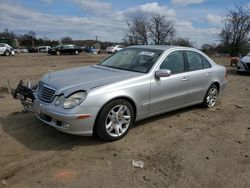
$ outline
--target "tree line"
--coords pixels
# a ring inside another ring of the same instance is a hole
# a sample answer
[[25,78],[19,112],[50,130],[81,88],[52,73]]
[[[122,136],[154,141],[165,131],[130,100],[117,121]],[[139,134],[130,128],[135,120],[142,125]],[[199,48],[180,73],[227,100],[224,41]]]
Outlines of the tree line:
[[[236,5],[236,7],[228,12],[223,21],[223,26],[219,35],[220,43],[216,45],[208,44],[201,45],[201,49],[207,53],[213,53],[217,52],[230,54],[230,56],[237,56],[245,54],[250,51],[250,12],[249,8],[242,5]],[[128,29],[125,38],[125,42],[131,45],[136,44],[141,44],[148,45],[146,44],[165,45],[193,46],[192,42],[187,39],[181,38],[176,36],[175,22],[169,19],[165,16],[159,14],[151,15],[151,19],[147,20],[145,16],[138,16],[133,18],[127,23]]]
[[[175,45],[192,47],[193,43],[189,39],[178,37],[176,34],[175,22],[165,16],[158,14],[154,14],[148,20],[148,16],[136,16],[127,21],[127,30],[123,42],[119,43],[125,45],[125,46],[142,44],[143,45],[153,44],[158,45]],[[230,54],[232,56],[237,56],[245,54],[250,51],[250,9],[241,5],[236,5],[234,9],[230,10],[225,17],[222,24],[223,24],[221,31],[219,35],[220,43],[218,44],[205,44],[201,46],[201,49],[207,53],[214,53],[214,52]],[[7,28],[2,32],[0,32],[0,41],[13,39],[17,40],[19,46],[31,47],[47,45],[50,46],[55,46],[61,43],[73,43],[81,46],[92,45],[96,43],[101,44],[102,49],[106,49],[107,46],[113,45],[118,43],[97,41],[95,40],[73,40],[70,36],[66,36],[58,40],[51,40],[45,37],[43,38],[37,38],[35,31],[30,31],[22,36],[9,31]]]
[[151,19],[147,20],[145,16],[138,16],[133,18],[129,21],[127,23],[128,29],[125,36],[124,41],[126,43],[130,45],[136,45],[140,44],[145,45],[151,44],[160,45],[166,44],[167,45],[173,45],[186,46],[190,47],[194,45],[192,43],[190,40],[176,36],[175,22],[169,19],[165,16],[159,14],[151,15]]
[[52,40],[46,37],[42,38],[40,38],[36,37],[36,33],[34,31],[30,31],[25,34],[21,35],[8,30],[9,29],[6,29],[2,32],[0,32],[0,42],[8,43],[10,45],[16,48],[17,47],[24,47],[30,49],[30,50],[35,49],[39,46],[49,46],[53,47],[58,45],[61,44],[74,44],[80,46],[92,46],[96,44],[100,44],[101,48],[104,49],[117,43],[112,42],[91,40],[73,40],[70,36],[66,36],[61,38],[57,40]]

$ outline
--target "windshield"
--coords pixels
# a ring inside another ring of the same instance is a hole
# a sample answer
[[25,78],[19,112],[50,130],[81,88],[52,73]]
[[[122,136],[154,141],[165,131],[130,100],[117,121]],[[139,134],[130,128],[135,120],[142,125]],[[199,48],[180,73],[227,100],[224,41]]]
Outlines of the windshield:
[[54,48],[59,48],[63,46],[64,45],[58,45]]
[[143,73],[147,73],[155,63],[160,56],[164,50],[145,49],[135,48],[128,48],[122,50],[111,56],[105,60],[101,63],[99,65],[113,68],[131,71],[139,72]]
[[250,52],[246,55],[249,56],[250,56]]

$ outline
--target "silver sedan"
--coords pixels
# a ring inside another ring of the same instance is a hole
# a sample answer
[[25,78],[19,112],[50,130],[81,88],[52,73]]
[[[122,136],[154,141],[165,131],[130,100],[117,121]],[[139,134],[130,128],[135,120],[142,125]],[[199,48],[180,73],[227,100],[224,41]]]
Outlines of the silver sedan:
[[[148,46],[133,46],[126,48],[107,58],[99,64],[87,67],[83,67],[65,70],[49,73],[43,76],[39,82],[37,87],[22,88],[20,91],[16,89],[14,92],[22,102],[26,109],[33,111],[40,120],[51,126],[61,131],[72,134],[89,136],[94,134],[105,140],[116,140],[120,139],[126,135],[129,129],[136,121],[174,110],[197,104],[201,104],[205,107],[210,108],[215,105],[219,94],[225,87],[227,83],[225,67],[218,65],[206,55],[200,51],[192,48],[180,47],[146,45]],[[22,96],[25,89],[32,91],[28,96]],[[26,101],[30,96],[31,102]]]

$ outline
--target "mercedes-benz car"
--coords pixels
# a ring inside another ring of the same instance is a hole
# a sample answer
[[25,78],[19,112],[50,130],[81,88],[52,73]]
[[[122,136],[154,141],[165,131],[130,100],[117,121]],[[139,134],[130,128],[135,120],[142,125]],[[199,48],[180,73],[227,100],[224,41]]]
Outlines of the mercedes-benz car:
[[105,140],[115,140],[120,139],[126,135],[132,125],[137,121],[153,116],[174,110],[201,103],[204,107],[211,108],[215,106],[219,94],[223,91],[227,83],[225,67],[217,64],[205,54],[200,51],[193,48],[165,46],[143,45],[141,46],[132,46],[124,49],[110,56],[99,64],[86,67],[82,67],[48,73],[41,78],[37,85],[32,86],[29,83],[27,88],[21,81],[16,90],[9,89],[15,98],[21,99],[22,103],[26,109],[34,112],[38,119],[51,126],[61,131],[72,134],[89,136],[94,134]]
[[237,69],[236,69],[238,73],[246,72],[250,72],[250,51],[248,54],[239,60],[237,65]]

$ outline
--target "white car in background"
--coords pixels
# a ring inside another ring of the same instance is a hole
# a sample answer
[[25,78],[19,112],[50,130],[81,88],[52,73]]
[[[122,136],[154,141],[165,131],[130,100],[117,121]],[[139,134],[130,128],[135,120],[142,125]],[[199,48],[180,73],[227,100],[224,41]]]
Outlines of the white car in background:
[[107,47],[106,51],[109,53],[115,53],[123,49],[125,47],[121,45],[117,45],[113,46]]
[[23,47],[19,47],[15,49],[14,48],[15,53],[29,53],[28,49]]
[[238,61],[237,68],[237,73],[248,72],[250,72],[250,51],[249,53]]
[[38,52],[43,53],[47,53],[48,51],[51,47],[49,46],[39,46],[38,48]]
[[3,55],[7,56],[12,55],[13,57],[15,53],[13,48],[9,45],[5,43],[0,43],[0,55]]

